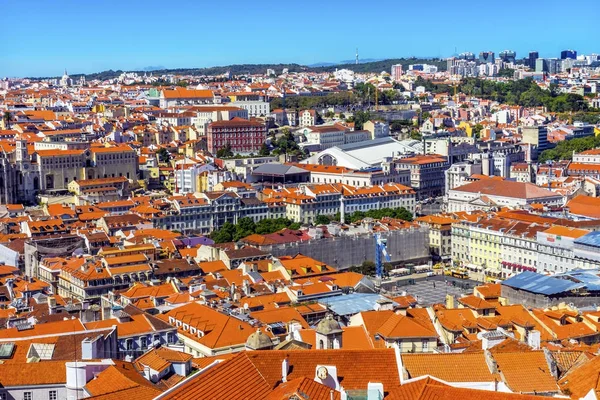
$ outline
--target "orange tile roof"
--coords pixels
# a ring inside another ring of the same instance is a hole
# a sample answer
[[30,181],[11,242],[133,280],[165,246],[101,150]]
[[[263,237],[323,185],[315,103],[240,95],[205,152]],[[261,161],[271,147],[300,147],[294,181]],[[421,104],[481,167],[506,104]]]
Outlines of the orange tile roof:
[[336,365],[338,376],[343,377],[342,384],[346,390],[363,389],[367,387],[368,382],[381,382],[384,386],[384,390],[388,390],[399,385],[399,378],[396,366],[396,358],[394,349],[349,350],[341,349],[334,350],[300,350],[280,351],[276,350],[266,351],[244,352],[265,379],[273,388],[281,379],[281,365],[283,360],[287,358],[290,367],[288,375],[288,381],[300,377],[315,377],[316,365]]
[[196,303],[190,303],[158,316],[158,317],[169,324],[169,317],[195,328],[200,332],[201,337],[197,334],[193,334],[188,330],[184,330],[183,325],[178,328],[178,332],[211,349],[223,348],[233,346],[238,346],[245,343],[249,335],[255,332],[255,329],[249,324],[232,317],[223,314],[209,307]]
[[163,393],[137,371],[132,363],[121,361],[114,361],[115,365],[110,366],[101,372],[97,374],[95,378],[88,382],[85,386],[85,391],[91,395],[94,399],[123,399],[123,398],[140,400],[145,399],[149,400]]
[[557,383],[552,375],[546,360],[546,357],[543,351],[532,351],[528,352],[504,352],[494,353],[493,357],[497,363],[497,366],[509,388],[514,392],[527,393],[547,393],[558,392]]
[[213,91],[209,90],[200,90],[181,88],[175,88],[173,89],[163,90],[162,93],[165,99],[188,98],[208,98],[213,99],[214,95]]
[[250,317],[256,319],[264,324],[279,323],[277,322],[289,323],[292,321],[296,321],[300,323],[304,329],[309,329],[309,326],[302,316],[295,308],[287,307],[281,307],[272,309],[257,311],[250,313]]
[[49,385],[66,384],[66,365],[64,360],[62,361],[49,361],[15,364],[0,364],[0,387],[7,388],[18,386]]
[[341,392],[333,390],[329,387],[314,380],[308,377],[300,377],[290,381],[282,383],[265,398],[265,400],[299,399],[322,400],[341,400]]
[[450,386],[431,378],[427,377],[419,380],[410,382],[391,390],[385,398],[387,400],[480,400],[484,398],[487,400],[539,400],[540,396],[529,395],[492,391],[482,391],[481,389],[459,388]]
[[585,229],[579,229],[570,227],[566,227],[558,225],[555,225],[543,232],[545,233],[560,236],[570,237],[575,239],[590,233],[590,231]]
[[421,338],[437,338],[437,334],[435,330],[429,329],[415,322],[410,318],[401,314],[394,313],[377,329],[377,333],[387,339]]
[[69,319],[65,320],[33,325],[32,329],[22,330],[20,331],[16,328],[4,329],[0,330],[0,339],[18,339],[36,336],[53,335],[68,333],[81,332],[87,330],[79,319]]
[[108,319],[87,323],[85,324],[87,329],[93,329],[108,328],[113,326],[117,326],[117,334],[119,338],[123,338],[131,336],[137,336],[143,334],[149,334],[156,331],[156,329],[145,314],[139,314],[135,315],[131,315],[131,321],[120,322],[116,319]]
[[153,371],[161,372],[170,366],[173,362],[178,363],[183,363],[191,360],[193,355],[162,347],[152,349],[136,359],[133,363],[139,371],[143,371],[145,366],[150,367]]
[[475,289],[478,293],[482,295],[484,299],[497,299],[500,297],[501,293],[501,284],[494,284],[490,283],[485,285],[477,286]]
[[171,284],[166,283],[155,286],[153,286],[138,282],[137,281],[134,285],[125,291],[120,293],[121,296],[126,298],[133,299],[145,297],[166,297],[176,293],[178,293],[174,286]]
[[402,357],[403,364],[407,371],[410,378],[415,378],[427,375],[449,382],[492,382],[499,377],[491,373],[487,365],[483,352],[475,353],[439,353],[403,354]]
[[600,198],[595,197],[591,197],[583,195],[578,195],[569,201],[566,206],[569,208],[569,212],[573,214],[585,216],[600,219]]
[[477,193],[480,195],[488,195],[501,196],[511,198],[528,199],[554,197],[559,196],[553,192],[530,183],[490,179],[485,179],[454,188],[453,190],[462,192]]
[[559,388],[565,393],[569,393],[574,398],[583,398],[591,390],[600,391],[600,356],[597,356],[586,362],[580,366],[570,371],[558,381]]
[[216,260],[218,261],[210,261],[202,262],[198,263],[198,265],[202,271],[206,274],[210,273],[214,273],[220,271],[226,270],[228,269],[224,262],[220,260]]
[[200,374],[196,374],[192,379],[186,381],[172,391],[164,395],[162,399],[167,400],[171,399],[182,400],[213,399],[243,400],[254,399],[263,399],[272,391],[273,385],[266,380],[247,356],[245,351],[225,361]]
[[472,295],[468,295],[458,299],[458,302],[466,307],[470,308],[474,310],[490,309],[495,308],[495,304],[493,304],[479,297]]

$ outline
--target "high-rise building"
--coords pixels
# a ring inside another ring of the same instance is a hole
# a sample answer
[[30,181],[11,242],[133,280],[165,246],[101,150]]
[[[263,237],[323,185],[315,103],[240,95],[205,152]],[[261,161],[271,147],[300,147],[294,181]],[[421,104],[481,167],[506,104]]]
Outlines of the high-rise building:
[[502,61],[506,62],[510,62],[514,63],[516,58],[516,52],[511,50],[505,50],[499,53],[499,57]]
[[494,63],[495,61],[495,53],[491,51],[483,51],[479,53],[479,62],[484,63]]
[[561,59],[576,59],[577,57],[577,51],[573,50],[564,50],[562,51],[561,52]]
[[473,53],[469,52],[464,52],[458,55],[458,59],[460,59],[470,61],[475,61],[475,56]]
[[554,58],[537,58],[536,63],[535,72],[546,72],[550,74],[555,74],[561,71],[561,60]]
[[536,51],[530,51],[529,53],[528,60],[528,64],[529,68],[535,70],[536,68],[536,61],[539,57],[539,53]]
[[402,64],[394,64],[396,65],[392,65],[391,70],[392,80],[394,81],[398,81],[400,78],[403,72],[403,68]]
[[460,59],[452,57],[452,58],[447,59],[447,68],[448,72],[452,75],[469,76],[477,76],[478,72],[477,65],[475,61],[468,61],[464,59]]

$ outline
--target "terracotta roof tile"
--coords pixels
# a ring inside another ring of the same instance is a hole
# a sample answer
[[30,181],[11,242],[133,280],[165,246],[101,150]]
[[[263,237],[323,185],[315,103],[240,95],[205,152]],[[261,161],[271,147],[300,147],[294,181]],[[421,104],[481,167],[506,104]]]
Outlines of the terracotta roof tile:
[[507,385],[513,392],[528,393],[547,393],[558,392],[557,384],[551,373],[543,351],[533,351],[529,352],[506,352],[494,353],[493,358],[496,360],[498,369]]
[[449,382],[493,382],[497,377],[492,374],[487,365],[483,352],[476,353],[448,353],[430,354],[426,353],[418,354],[402,354],[402,360],[410,378],[415,378],[427,375]]

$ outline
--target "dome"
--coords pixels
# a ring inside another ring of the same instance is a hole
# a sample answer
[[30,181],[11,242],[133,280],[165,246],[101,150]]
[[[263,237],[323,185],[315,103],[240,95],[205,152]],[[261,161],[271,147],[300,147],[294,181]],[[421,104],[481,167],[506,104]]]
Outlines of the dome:
[[341,333],[342,331],[339,322],[335,320],[331,314],[328,314],[325,318],[320,321],[316,328],[316,332],[320,334],[327,335],[337,333]]
[[258,330],[251,334],[248,338],[245,345],[248,349],[254,350],[269,349],[273,347],[273,343],[269,336],[260,330]]

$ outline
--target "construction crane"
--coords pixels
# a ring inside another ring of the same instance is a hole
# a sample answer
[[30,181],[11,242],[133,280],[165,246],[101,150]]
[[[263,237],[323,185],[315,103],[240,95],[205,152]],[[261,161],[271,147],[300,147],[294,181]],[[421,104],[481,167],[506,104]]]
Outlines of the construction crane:
[[376,274],[377,280],[380,282],[384,274],[384,270],[382,256],[387,262],[391,262],[391,258],[387,250],[387,239],[382,238],[380,234],[376,233],[374,236],[375,242],[375,254]]

